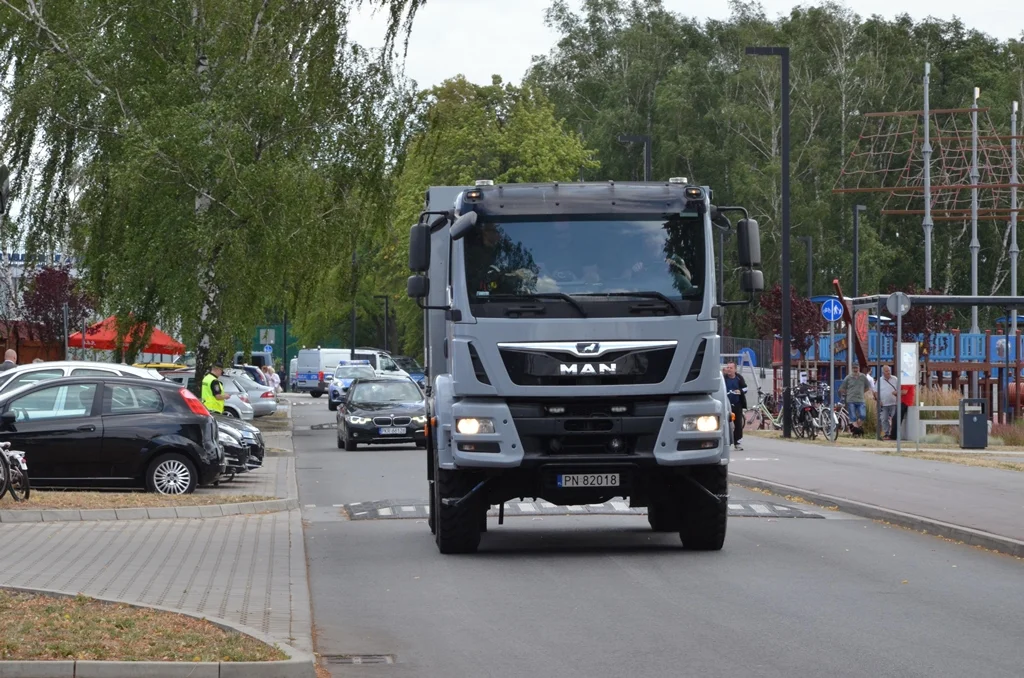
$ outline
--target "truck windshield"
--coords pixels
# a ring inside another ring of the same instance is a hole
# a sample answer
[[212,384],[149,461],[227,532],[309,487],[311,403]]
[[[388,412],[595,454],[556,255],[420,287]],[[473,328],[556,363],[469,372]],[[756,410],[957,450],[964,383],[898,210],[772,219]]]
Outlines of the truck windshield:
[[668,220],[660,219],[485,222],[465,236],[466,284],[471,303],[475,306],[499,302],[507,304],[524,298],[543,299],[548,304],[567,301],[614,300],[621,302],[632,296],[672,304],[680,314],[695,314],[701,309],[706,266],[704,226],[700,217],[674,217]]

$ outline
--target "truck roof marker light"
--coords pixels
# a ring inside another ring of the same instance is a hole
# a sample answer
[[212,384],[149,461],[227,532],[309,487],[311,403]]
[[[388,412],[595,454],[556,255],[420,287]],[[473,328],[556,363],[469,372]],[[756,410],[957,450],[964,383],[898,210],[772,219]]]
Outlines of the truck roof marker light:
[[687,198],[696,199],[703,199],[703,190],[699,187],[687,187],[684,192]]
[[475,186],[481,187],[482,186],[494,186],[494,181],[487,179],[485,180],[475,180]]
[[672,177],[668,179],[668,184],[687,184],[689,180],[685,177]]

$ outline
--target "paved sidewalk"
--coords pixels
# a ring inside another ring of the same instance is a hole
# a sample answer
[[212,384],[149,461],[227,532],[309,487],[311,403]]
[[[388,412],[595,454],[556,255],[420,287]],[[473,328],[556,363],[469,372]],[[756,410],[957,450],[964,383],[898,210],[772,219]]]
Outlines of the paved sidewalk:
[[743,439],[744,451],[734,452],[730,468],[732,473],[835,497],[844,498],[1024,542],[1024,472],[966,466],[952,463],[883,455],[837,446],[817,445],[748,436]]
[[[296,509],[269,513],[208,518],[0,524],[0,586],[12,586],[91,596],[187,612],[223,622],[271,642],[281,643],[311,657],[313,652],[309,593],[300,510]],[[293,455],[266,459],[281,472],[272,487],[254,474],[251,483],[288,499],[298,498]],[[225,486],[245,494],[255,491],[236,481]],[[273,480],[274,474],[264,472],[262,476]],[[288,436],[287,451],[293,450]]]

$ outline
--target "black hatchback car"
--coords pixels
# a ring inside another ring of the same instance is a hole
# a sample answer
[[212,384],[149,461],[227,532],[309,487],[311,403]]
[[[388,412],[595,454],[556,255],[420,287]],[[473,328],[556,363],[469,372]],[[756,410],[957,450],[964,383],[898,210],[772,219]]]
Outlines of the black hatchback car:
[[165,494],[183,494],[215,481],[224,469],[224,451],[218,443],[216,422],[196,396],[173,382],[106,376],[60,378],[41,382],[0,395],[0,441],[9,441],[14,449],[24,450],[32,485],[44,487],[142,487]]
[[358,378],[352,383],[337,410],[337,448],[353,451],[358,444],[382,444],[415,443],[422,448],[426,447],[425,425],[426,421],[426,409],[423,393],[410,377],[380,377],[376,378]]

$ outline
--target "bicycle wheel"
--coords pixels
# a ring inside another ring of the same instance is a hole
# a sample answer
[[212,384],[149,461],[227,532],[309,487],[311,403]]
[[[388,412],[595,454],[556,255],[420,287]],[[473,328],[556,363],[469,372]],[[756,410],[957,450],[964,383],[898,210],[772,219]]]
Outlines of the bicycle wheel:
[[11,475],[9,463],[5,454],[0,450],[0,500],[2,500],[9,488]]
[[762,424],[762,415],[759,409],[748,409],[744,413],[744,418],[745,428],[755,429],[760,429]]
[[9,473],[9,478],[8,489],[12,497],[16,501],[27,501],[30,495],[30,483],[27,469],[23,468],[21,459],[17,457],[8,459]]
[[819,422],[823,435],[827,441],[833,442],[837,439],[838,435],[837,423],[833,412],[827,409],[825,409],[820,412]]

